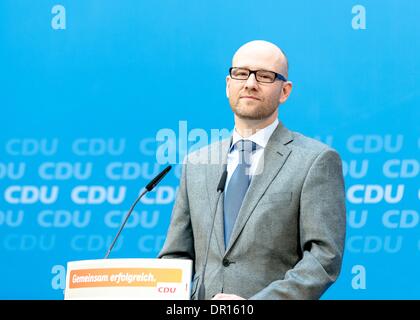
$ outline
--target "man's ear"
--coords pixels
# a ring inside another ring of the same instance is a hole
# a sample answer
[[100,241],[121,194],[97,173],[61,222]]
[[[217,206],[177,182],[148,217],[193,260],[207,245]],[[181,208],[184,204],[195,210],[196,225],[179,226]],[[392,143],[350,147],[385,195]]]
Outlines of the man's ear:
[[288,81],[283,84],[283,85],[281,94],[279,99],[279,103],[281,104],[285,102],[288,98],[292,90],[293,85],[291,81]]
[[228,75],[226,78],[226,95],[228,99],[229,97],[229,90],[230,78]]

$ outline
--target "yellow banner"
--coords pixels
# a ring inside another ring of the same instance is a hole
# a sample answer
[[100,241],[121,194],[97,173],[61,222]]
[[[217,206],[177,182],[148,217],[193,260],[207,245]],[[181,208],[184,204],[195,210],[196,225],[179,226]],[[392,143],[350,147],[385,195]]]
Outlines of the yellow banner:
[[156,287],[157,282],[176,282],[180,283],[182,280],[182,269],[168,269],[146,268],[103,268],[101,269],[83,269],[73,270],[70,272],[69,287],[74,288],[101,287]]

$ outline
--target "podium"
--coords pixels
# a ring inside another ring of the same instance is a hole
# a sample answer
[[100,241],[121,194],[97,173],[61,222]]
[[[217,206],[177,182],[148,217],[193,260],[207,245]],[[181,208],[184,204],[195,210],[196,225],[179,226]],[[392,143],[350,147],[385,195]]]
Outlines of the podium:
[[190,300],[190,293],[192,269],[192,261],[185,259],[99,259],[95,260],[90,260],[72,261],[67,263],[66,286],[64,300],[118,300],[122,299],[127,300]]

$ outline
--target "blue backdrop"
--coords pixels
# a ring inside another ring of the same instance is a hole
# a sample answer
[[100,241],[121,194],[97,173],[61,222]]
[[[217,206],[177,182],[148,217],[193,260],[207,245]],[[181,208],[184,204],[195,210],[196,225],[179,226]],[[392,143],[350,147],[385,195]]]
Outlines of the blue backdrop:
[[[332,145],[342,156],[346,187],[348,221],[344,262],[339,280],[326,292],[322,299],[420,299],[420,186],[419,89],[420,5],[418,1],[370,0],[271,1],[259,0],[221,1],[61,0],[1,0],[0,5],[0,253],[0,299],[63,299],[66,261],[102,258],[128,209],[148,180],[166,166],[155,158],[161,143],[170,143],[179,156],[175,160],[175,167],[156,190],[137,206],[110,257],[156,257],[165,239],[179,178],[181,155],[199,142],[210,141],[212,129],[233,129],[233,118],[225,93],[225,79],[234,51],[245,42],[256,39],[268,40],[282,47],[288,56],[294,89],[287,103],[280,106],[280,118],[287,127]],[[173,131],[173,138],[157,142],[160,134]]]

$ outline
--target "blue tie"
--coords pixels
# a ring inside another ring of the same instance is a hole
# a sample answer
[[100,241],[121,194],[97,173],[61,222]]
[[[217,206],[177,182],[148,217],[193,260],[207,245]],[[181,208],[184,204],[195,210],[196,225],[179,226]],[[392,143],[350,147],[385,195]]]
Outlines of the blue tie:
[[251,165],[250,158],[251,153],[256,149],[256,144],[249,140],[240,140],[236,143],[239,153],[239,163],[231,177],[225,194],[224,203],[224,232],[225,248],[227,248],[234,224],[240,209],[245,195],[249,186],[250,178],[249,170]]

